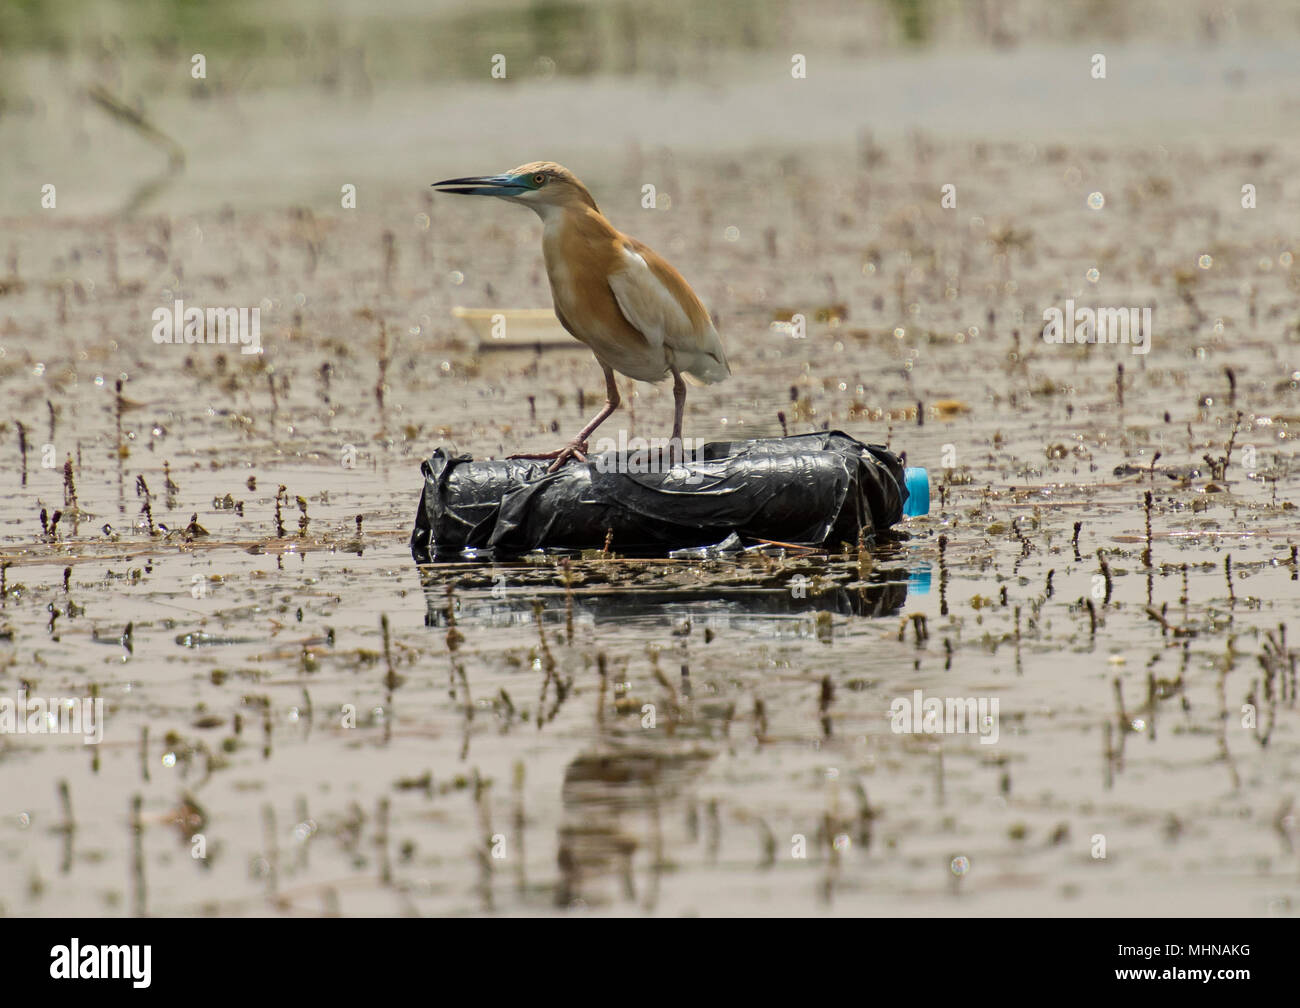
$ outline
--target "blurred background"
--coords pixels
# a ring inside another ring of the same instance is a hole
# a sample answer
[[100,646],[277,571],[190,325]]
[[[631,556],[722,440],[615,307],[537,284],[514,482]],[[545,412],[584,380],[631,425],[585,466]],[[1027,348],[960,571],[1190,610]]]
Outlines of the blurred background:
[[[340,176],[369,189],[358,210],[376,214],[432,179],[546,158],[569,164],[595,186],[630,160],[655,171],[671,158],[687,174],[693,158],[720,153],[769,158],[779,151],[853,148],[866,130],[886,141],[907,130],[941,131],[947,137],[1059,139],[1094,130],[1131,137],[1159,123],[1162,137],[1231,137],[1247,130],[1295,123],[1300,72],[1293,57],[1300,16],[1294,5],[1263,0],[1096,0],[1041,3],[1028,0],[763,0],[702,5],[680,0],[649,4],[620,0],[547,0],[543,2],[407,0],[385,3],[209,3],[156,0],[12,0],[0,13],[0,213],[23,214],[41,182],[61,182],[60,207],[82,213],[113,212],[167,171],[169,150],[180,149],[186,162],[147,202],[156,211],[197,211],[223,205],[335,204]],[[1091,79],[1089,57],[1102,50],[1109,61],[1105,85]],[[133,129],[125,111],[142,116],[176,146]],[[791,78],[793,55],[806,58],[806,79]],[[190,76],[195,53],[206,59],[206,78]],[[504,56],[504,78],[491,76],[496,55]]]

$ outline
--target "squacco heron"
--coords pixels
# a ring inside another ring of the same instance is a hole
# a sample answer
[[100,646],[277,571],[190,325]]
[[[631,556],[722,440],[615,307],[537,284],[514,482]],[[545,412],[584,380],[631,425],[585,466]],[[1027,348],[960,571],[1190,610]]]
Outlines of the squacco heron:
[[529,207],[541,217],[544,260],[557,316],[564,329],[590,348],[604,371],[607,399],[604,406],[564,449],[543,455],[523,457],[553,458],[552,473],[572,458],[585,462],[588,438],[621,404],[614,372],[639,381],[658,382],[673,376],[675,411],[670,454],[680,452],[686,392],[685,376],[710,385],[731,375],[722,344],[705,306],[677,270],[647,246],[615,229],[601,213],[587,188],[566,167],[550,162],[533,162],[502,175],[451,179],[432,184],[442,193],[493,196]]

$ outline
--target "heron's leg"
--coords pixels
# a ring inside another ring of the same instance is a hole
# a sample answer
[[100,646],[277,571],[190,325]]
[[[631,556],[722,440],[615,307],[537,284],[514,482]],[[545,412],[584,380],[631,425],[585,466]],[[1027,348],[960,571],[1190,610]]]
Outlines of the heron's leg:
[[557,451],[543,454],[523,454],[510,456],[511,458],[554,459],[547,473],[557,471],[572,457],[582,462],[586,461],[587,442],[590,436],[619,406],[620,400],[614,371],[609,367],[602,364],[606,381],[607,399],[604,406],[567,446]]
[[679,371],[673,366],[672,371],[674,382],[673,392],[675,404],[674,421],[673,431],[669,449],[670,465],[678,460],[683,461],[685,456],[682,440],[682,432],[686,394],[686,385]]
[[620,397],[614,372],[609,366],[603,365],[607,391],[607,400],[601,411],[581,430],[572,443],[585,451],[588,438],[620,405]]

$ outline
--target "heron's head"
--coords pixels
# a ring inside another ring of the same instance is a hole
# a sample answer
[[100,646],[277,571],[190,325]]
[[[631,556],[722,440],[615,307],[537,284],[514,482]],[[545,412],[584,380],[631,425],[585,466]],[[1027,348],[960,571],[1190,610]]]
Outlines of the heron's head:
[[586,188],[569,170],[554,162],[534,162],[520,166],[502,175],[457,178],[434,183],[433,186],[441,192],[467,195],[492,196],[526,205],[543,216],[552,209],[578,208],[584,206],[597,209],[595,202]]

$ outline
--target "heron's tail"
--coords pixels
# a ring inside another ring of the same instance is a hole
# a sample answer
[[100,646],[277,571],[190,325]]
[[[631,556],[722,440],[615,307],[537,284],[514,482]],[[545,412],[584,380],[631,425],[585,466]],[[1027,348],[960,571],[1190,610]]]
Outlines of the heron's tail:
[[731,372],[722,343],[714,327],[710,325],[702,346],[692,353],[688,361],[681,361],[681,353],[677,352],[681,370],[690,382],[697,385],[712,384],[722,381],[731,376]]

